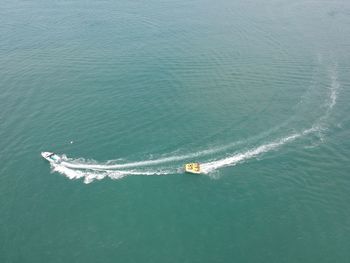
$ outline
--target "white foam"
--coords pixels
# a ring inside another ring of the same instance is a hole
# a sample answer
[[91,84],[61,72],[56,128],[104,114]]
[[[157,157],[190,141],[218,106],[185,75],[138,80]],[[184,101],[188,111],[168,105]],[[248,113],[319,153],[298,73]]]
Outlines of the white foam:
[[312,127],[301,132],[290,135],[280,139],[260,146],[246,151],[242,153],[238,153],[229,157],[210,162],[204,163],[201,166],[205,173],[209,173],[219,168],[227,166],[232,166],[261,154],[274,150],[283,145],[303,136],[307,135],[311,133],[318,132],[322,141],[323,137],[321,133],[325,128],[325,122],[329,117],[331,111],[336,104],[339,89],[340,85],[337,78],[337,72],[335,66],[330,72],[331,78],[331,84],[329,88],[329,97],[326,98],[325,104],[326,108],[326,112],[312,125]]
[[252,158],[256,156],[270,151],[275,150],[279,147],[296,139],[303,136],[315,131],[319,128],[314,127],[303,131],[300,133],[296,133],[280,139],[257,147],[246,151],[241,153],[238,153],[232,156],[222,159],[214,161],[201,164],[201,167],[204,173],[209,173],[219,168],[236,165],[236,164]]
[[[59,164],[52,164],[52,169],[62,174],[71,179],[75,179],[84,178],[84,183],[89,183],[95,180],[100,180],[107,177],[113,179],[120,179],[130,175],[142,175],[146,176],[153,175],[163,175],[174,174],[184,172],[181,168],[168,167],[173,162],[202,157],[206,155],[213,154],[233,147],[248,141],[250,140],[240,141],[223,146],[209,149],[188,154],[168,156],[156,159],[125,163],[115,164],[113,160],[103,164],[100,164],[95,161],[86,161],[83,159],[70,159],[63,155],[60,157],[64,160]],[[269,142],[243,152],[240,152],[225,158],[203,163],[201,166],[205,173],[213,173],[213,171],[226,166],[233,166],[262,154],[275,150],[284,145],[309,134],[317,132],[320,133],[325,129],[325,124],[333,108],[336,104],[339,89],[340,85],[338,81],[336,67],[330,72],[331,78],[331,83],[329,89],[329,94],[324,104],[326,108],[324,115],[317,120],[311,127],[302,131],[294,133],[276,140]],[[167,163],[169,164],[167,168],[150,169],[145,167],[162,165]],[[254,138],[262,137],[260,135]],[[276,130],[274,128],[269,131]],[[138,170],[133,169],[138,167]],[[270,133],[268,132],[262,134]]]
[[69,168],[61,164],[63,163],[57,164],[51,163],[52,170],[61,174],[71,179],[77,179],[84,178],[84,183],[89,183],[95,180],[99,180],[103,179],[107,177],[113,179],[120,179],[132,175],[152,176],[159,175],[163,175],[174,174],[178,172],[176,169],[169,170],[164,169],[144,170],[93,170],[75,169]]
[[249,138],[245,140],[237,141],[223,146],[215,147],[208,149],[188,154],[167,156],[162,158],[132,162],[118,164],[114,163],[122,161],[121,159],[117,160],[111,160],[103,164],[100,164],[94,160],[86,160],[82,158],[76,159],[69,159],[64,154],[61,158],[66,162],[62,162],[62,165],[74,169],[108,170],[117,169],[125,169],[130,168],[151,166],[168,163],[179,161],[188,160],[205,156],[212,154],[218,153],[234,147],[245,143],[263,138],[279,129],[289,121],[286,121],[279,125],[257,135]]
[[188,154],[171,156],[150,160],[146,160],[121,164],[110,164],[113,160],[108,162],[107,164],[99,164],[92,160],[87,162],[82,159],[70,159],[66,158],[64,162],[61,163],[63,166],[75,169],[82,169],[103,170],[122,169],[140,167],[152,166],[167,163],[186,160],[187,159],[192,159],[211,154],[213,154],[238,144],[243,143],[239,141],[222,147],[217,147]]
[[88,174],[85,172],[77,170],[73,170],[63,166],[59,164],[55,164],[51,163],[52,170],[56,172],[58,172],[64,175],[70,179],[78,179],[86,176]]
[[335,69],[331,70],[331,86],[329,87],[330,91],[330,94],[328,106],[328,112],[333,109],[334,105],[336,104],[338,92],[340,85],[338,81],[337,73],[336,72],[336,68],[333,68]]

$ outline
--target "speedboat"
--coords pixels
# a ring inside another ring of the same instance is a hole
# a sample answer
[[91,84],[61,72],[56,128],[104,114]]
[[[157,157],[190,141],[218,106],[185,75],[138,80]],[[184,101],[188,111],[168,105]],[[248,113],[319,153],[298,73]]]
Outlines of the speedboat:
[[198,163],[189,163],[185,164],[185,171],[188,173],[199,174],[201,173],[200,164]]
[[56,154],[51,152],[41,152],[41,156],[47,160],[47,161],[55,163],[59,163],[61,162],[61,158]]

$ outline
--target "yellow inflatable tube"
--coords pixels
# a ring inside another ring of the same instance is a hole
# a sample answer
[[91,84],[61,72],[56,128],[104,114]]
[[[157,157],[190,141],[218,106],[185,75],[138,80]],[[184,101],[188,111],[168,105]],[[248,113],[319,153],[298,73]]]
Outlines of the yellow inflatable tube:
[[185,164],[185,171],[189,173],[198,174],[202,173],[201,172],[200,168],[200,164],[198,163],[189,163]]

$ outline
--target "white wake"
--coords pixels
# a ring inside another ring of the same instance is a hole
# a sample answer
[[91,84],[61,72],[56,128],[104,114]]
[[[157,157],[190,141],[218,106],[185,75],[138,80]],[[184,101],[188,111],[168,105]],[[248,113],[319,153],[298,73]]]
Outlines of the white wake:
[[[82,159],[73,159],[67,158],[64,154],[62,157],[63,161],[59,164],[51,164],[53,171],[61,173],[70,179],[75,179],[84,178],[84,183],[89,183],[95,180],[100,180],[105,178],[120,179],[126,176],[135,175],[152,176],[157,175],[161,176],[180,173],[184,173],[180,164],[173,166],[176,162],[198,158],[214,154],[241,144],[245,141],[240,141],[227,145],[187,154],[168,156],[161,158],[150,160],[144,160],[135,162],[119,163],[109,162],[101,164],[93,161],[86,161]],[[331,82],[328,88],[328,95],[324,103],[325,112],[311,127],[299,132],[295,132],[286,136],[269,142],[245,151],[237,153],[227,157],[216,160],[208,161],[201,164],[201,168],[205,174],[209,174],[218,169],[223,167],[236,165],[249,159],[254,158],[261,154],[276,150],[284,145],[292,142],[300,138],[316,132],[321,133],[326,127],[326,123],[329,116],[336,103],[340,85],[337,78],[336,67],[330,72],[331,78]],[[261,136],[254,136],[258,138]]]

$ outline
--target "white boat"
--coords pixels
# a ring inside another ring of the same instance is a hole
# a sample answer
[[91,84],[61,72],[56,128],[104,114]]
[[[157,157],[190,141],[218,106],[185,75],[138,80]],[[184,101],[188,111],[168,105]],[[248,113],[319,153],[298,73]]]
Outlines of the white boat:
[[59,163],[61,162],[61,158],[57,155],[55,153],[49,152],[42,152],[41,155],[44,159],[45,158],[47,161],[55,163]]

